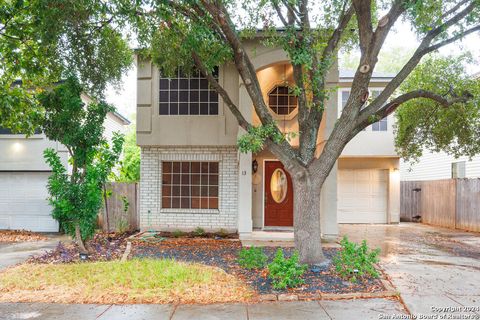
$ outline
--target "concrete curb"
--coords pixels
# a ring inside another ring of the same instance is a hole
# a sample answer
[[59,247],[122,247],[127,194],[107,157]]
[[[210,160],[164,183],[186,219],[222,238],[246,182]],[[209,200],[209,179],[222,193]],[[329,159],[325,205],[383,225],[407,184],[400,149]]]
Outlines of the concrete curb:
[[364,299],[385,298],[398,297],[399,293],[394,290],[384,290],[386,291],[374,292],[360,292],[337,294],[330,293],[306,294],[267,294],[259,295],[259,302],[284,301],[302,301],[325,300],[336,300],[359,299]]

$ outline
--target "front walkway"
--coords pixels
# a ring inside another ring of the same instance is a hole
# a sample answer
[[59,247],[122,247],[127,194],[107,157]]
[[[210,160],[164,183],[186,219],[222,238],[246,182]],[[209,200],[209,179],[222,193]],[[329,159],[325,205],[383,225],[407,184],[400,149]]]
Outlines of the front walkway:
[[22,262],[32,256],[41,254],[56,247],[60,241],[64,241],[68,240],[68,236],[56,235],[48,235],[49,240],[31,241],[27,242],[9,243],[0,243],[0,271],[5,268],[15,265]]
[[[371,247],[381,247],[381,264],[400,293],[406,306],[412,314],[432,314],[432,308],[456,307],[458,311],[466,307],[474,307],[475,312],[466,312],[462,314],[470,314],[468,319],[480,319],[480,234],[411,223],[402,223],[398,225],[341,225],[340,232],[356,242],[366,239]],[[461,312],[457,311],[450,314],[458,316]]]
[[371,299],[367,300],[316,301],[306,302],[282,302],[255,304],[248,305],[242,304],[204,305],[126,305],[122,306],[112,305],[73,305],[51,304],[0,304],[0,320],[31,319],[50,319],[62,320],[78,319],[80,314],[82,320],[117,320],[121,319],[136,320],[162,320],[166,319],[179,320],[261,320],[273,319],[294,320],[302,319],[309,320],[352,319],[380,319],[381,315],[404,314],[404,309],[398,302],[385,299]]

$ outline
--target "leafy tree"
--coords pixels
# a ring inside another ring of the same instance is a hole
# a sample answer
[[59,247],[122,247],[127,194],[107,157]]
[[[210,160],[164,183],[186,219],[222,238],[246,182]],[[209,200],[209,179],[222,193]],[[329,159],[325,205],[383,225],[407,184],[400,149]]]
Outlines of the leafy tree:
[[[380,52],[378,58],[378,62],[375,71],[380,72],[397,74],[395,73],[399,72],[414,52],[414,49],[410,49],[405,47],[389,47]],[[360,53],[351,51],[346,53],[342,54],[339,62],[341,69],[354,70],[357,68],[360,58]]]
[[69,75],[75,75],[92,95],[100,96],[108,83],[118,83],[123,72],[128,68],[132,61],[131,51],[119,30],[124,24],[119,15],[112,15],[117,9],[114,4],[99,0],[2,0],[0,5],[0,125],[16,131],[33,132],[42,117],[42,109],[36,98],[38,92],[65,78]]
[[43,131],[48,138],[59,142],[67,148],[70,155],[71,173],[64,165],[54,149],[46,149],[43,154],[53,172],[48,181],[49,199],[53,209],[52,216],[59,221],[65,232],[76,238],[81,252],[87,252],[83,242],[94,234],[98,212],[102,204],[102,187],[115,164],[117,163],[123,145],[123,137],[115,132],[111,148],[103,136],[103,124],[107,114],[115,108],[103,102],[85,105],[80,97],[84,89],[75,78],[69,78],[66,82],[40,95],[39,101],[45,110],[45,116],[43,120]]
[[[414,70],[400,88],[404,97],[414,94],[419,95],[418,99],[405,101],[395,114],[397,120],[395,145],[400,156],[408,160],[415,161],[427,150],[434,152],[444,151],[457,157],[464,155],[472,157],[480,153],[480,79],[476,79],[468,75],[465,66],[472,58],[468,55],[463,55],[459,57],[445,57],[433,56],[426,59]],[[394,99],[388,104],[393,108],[398,104],[398,100]]]
[[123,160],[122,158],[121,163],[119,175],[114,179],[118,181],[129,182],[136,182],[140,180],[140,149],[137,145],[136,140],[136,126],[132,125],[129,131],[125,137],[125,142],[123,148]]
[[[320,211],[320,191],[325,181],[347,143],[366,127],[393,112],[399,105],[415,99],[429,99],[445,107],[466,103],[472,96],[463,92],[460,97],[440,96],[426,88],[419,87],[407,92],[397,92],[400,86],[416,68],[423,57],[480,30],[480,0],[394,0],[390,1],[338,0],[318,1],[298,0],[236,1],[212,1],[208,0],[190,1],[136,1],[128,11],[125,2],[118,0],[123,4],[144,51],[168,76],[179,67],[188,72],[193,68],[200,70],[247,133],[240,141],[241,151],[255,151],[259,148],[268,149],[281,161],[292,176],[294,191],[294,217],[295,243],[302,263],[319,263],[325,259],[321,248]],[[285,50],[292,64],[295,83],[291,88],[298,98],[299,148],[292,147],[275,123],[266,105],[251,57],[244,46],[256,33],[259,26],[263,27],[259,38],[266,46],[279,46]],[[317,139],[327,100],[331,92],[326,82],[328,72],[335,62],[338,50],[353,47],[360,48],[360,57],[355,73],[349,99],[327,140],[318,151]],[[378,97],[370,100],[368,87],[386,38],[399,19],[410,21],[421,43]],[[262,124],[255,129],[250,120],[245,118],[222,85],[212,75],[213,67],[229,62],[235,66],[251,99],[255,111]]]

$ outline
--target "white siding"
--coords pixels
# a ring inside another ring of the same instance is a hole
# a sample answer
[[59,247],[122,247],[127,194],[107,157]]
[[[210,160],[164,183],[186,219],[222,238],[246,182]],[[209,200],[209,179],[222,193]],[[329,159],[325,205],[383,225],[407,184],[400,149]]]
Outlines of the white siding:
[[113,136],[113,132],[118,132],[122,134],[125,134],[127,130],[128,126],[123,124],[116,116],[111,113],[108,113],[104,123],[104,137],[110,142]]
[[402,160],[400,166],[401,180],[406,181],[434,180],[445,179],[449,179],[452,177],[451,166],[453,162],[465,161],[465,178],[480,178],[480,156],[475,156],[470,162],[468,158],[464,156],[457,159],[443,152],[438,153],[434,153],[426,151],[420,159],[418,163],[412,164],[406,162]]

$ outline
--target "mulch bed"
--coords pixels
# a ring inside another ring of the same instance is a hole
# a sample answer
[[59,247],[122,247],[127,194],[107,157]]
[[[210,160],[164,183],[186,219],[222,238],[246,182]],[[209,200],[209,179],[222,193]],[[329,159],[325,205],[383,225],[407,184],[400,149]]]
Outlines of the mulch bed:
[[[241,248],[241,241],[225,240],[195,239],[165,239],[161,241],[153,242],[134,240],[130,257],[143,258],[172,258],[182,261],[200,263],[221,268],[227,272],[241,278],[260,294],[281,293],[304,294],[333,293],[378,292],[386,290],[379,279],[371,279],[353,284],[340,278],[336,273],[332,264],[326,265],[316,274],[309,269],[304,275],[305,284],[297,288],[285,290],[277,290],[273,288],[267,269],[259,270],[248,270],[240,267],[237,261],[238,253]],[[264,250],[271,262],[278,247],[265,247]],[[339,249],[333,248],[324,248],[324,254],[331,260]],[[291,256],[294,248],[283,248],[285,256]]]
[[[97,233],[94,238],[86,242],[86,247],[89,252],[89,261],[107,261],[120,259],[126,248],[126,239],[132,234],[126,233],[121,234],[111,233]],[[48,251],[41,255],[31,258],[26,261],[29,263],[71,263],[80,261],[78,246],[74,242],[66,243],[60,242],[55,249]]]
[[49,239],[45,236],[34,232],[23,230],[1,230],[0,233],[0,242],[7,243],[27,242],[30,241],[43,241]]

